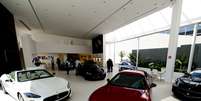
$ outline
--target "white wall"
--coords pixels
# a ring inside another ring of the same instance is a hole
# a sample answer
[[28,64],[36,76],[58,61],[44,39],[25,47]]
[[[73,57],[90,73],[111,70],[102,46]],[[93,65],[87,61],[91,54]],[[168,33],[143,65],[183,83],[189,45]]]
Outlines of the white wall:
[[30,67],[33,66],[32,61],[32,56],[33,52],[35,52],[36,47],[35,42],[34,42],[29,34],[27,34],[22,36],[21,35],[21,39],[23,52],[24,56],[23,54],[24,58],[25,64],[26,67]]
[[25,67],[29,67],[33,66],[32,61],[32,55],[35,51],[36,53],[36,47],[35,43],[32,39],[31,36],[31,32],[21,25],[15,17],[16,34],[17,36],[18,44],[19,48],[22,48],[23,52],[24,59],[25,65]]
[[[25,28],[22,24],[17,21],[19,20],[15,20],[16,32],[19,45],[23,50],[23,52],[25,64],[26,67],[32,66],[32,57],[34,54],[47,53],[76,53],[91,54],[92,52],[92,44],[91,40],[74,38],[70,37],[54,35],[45,33],[44,32],[40,32],[34,29],[33,29],[30,31]],[[16,17],[15,19],[17,19]]]
[[59,44],[53,43],[49,42],[51,43],[40,42],[36,42],[37,52],[38,53],[91,53],[91,47],[87,46],[75,45],[71,45]]
[[32,35],[33,40],[36,42],[36,52],[39,53],[84,53],[82,54],[86,53],[89,54],[87,53],[92,53],[92,45],[91,40],[81,39],[68,37],[53,35],[41,33],[37,33],[36,35],[36,33]]

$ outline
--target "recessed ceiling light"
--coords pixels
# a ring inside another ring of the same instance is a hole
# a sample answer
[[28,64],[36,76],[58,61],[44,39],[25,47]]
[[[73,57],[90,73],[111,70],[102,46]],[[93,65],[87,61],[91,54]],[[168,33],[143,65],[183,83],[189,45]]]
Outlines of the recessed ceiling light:
[[70,12],[68,15],[69,16],[71,16]]
[[75,5],[72,5],[72,7],[75,7]]
[[17,3],[16,2],[16,6],[19,6],[21,4]]
[[161,4],[162,6],[166,4],[167,3],[163,3]]
[[157,6],[158,4],[159,3],[154,3],[154,6]]

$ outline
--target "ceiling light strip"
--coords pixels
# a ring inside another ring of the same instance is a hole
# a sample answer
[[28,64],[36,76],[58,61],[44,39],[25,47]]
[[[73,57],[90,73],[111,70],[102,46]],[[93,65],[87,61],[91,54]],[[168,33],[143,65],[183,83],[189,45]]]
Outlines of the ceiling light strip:
[[95,29],[100,25],[102,24],[108,19],[112,16],[123,8],[127,5],[132,1],[134,0],[130,0],[127,2],[119,8],[112,13],[108,16],[102,21],[99,23],[85,34],[88,34],[89,36],[89,33]]
[[[138,38],[151,35],[159,33],[163,31],[165,30],[163,30],[161,31],[156,31],[149,33],[141,35],[128,38],[122,40],[111,42],[108,43],[114,43],[126,41]],[[151,13],[155,11],[155,9],[156,11],[158,7],[154,7],[156,8],[152,8],[152,9],[145,12],[133,18],[129,21],[127,22],[130,22],[143,16],[147,16],[146,15]]]
[[35,9],[31,1],[32,0],[28,0],[29,3],[37,19],[42,30],[45,32],[44,28],[40,20],[38,15],[37,14]]
[[31,29],[24,21],[20,20],[18,20],[23,26],[24,24],[24,27],[28,29],[30,32],[31,30]]

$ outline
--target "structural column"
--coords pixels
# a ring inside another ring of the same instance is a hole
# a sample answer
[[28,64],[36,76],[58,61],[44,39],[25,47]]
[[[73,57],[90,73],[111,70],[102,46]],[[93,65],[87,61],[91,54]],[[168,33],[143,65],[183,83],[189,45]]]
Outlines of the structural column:
[[194,52],[196,39],[197,33],[197,24],[195,24],[194,27],[193,35],[191,47],[190,55],[188,64],[188,68],[187,72],[190,73],[191,71],[192,64],[193,60]]
[[32,54],[34,49],[32,48],[36,48],[33,46],[35,45],[33,39],[32,41],[31,35],[27,34],[25,34],[21,36],[22,47],[23,51],[24,59],[26,68],[33,66],[32,61]]
[[138,69],[139,57],[139,38],[137,38],[137,47],[136,60],[136,66]]
[[174,70],[176,55],[177,50],[178,36],[180,23],[181,15],[182,4],[182,0],[176,0],[174,1],[173,2],[172,16],[171,27],[170,31],[169,44],[167,58],[166,68],[165,81],[171,83],[172,81]]
[[107,62],[106,57],[106,36],[107,35],[103,34],[103,67],[106,67],[106,60]]
[[116,58],[115,55],[116,55],[115,51],[116,53],[116,36],[114,34],[114,51],[113,49],[114,55],[113,53],[114,57],[113,63],[115,66],[116,60],[115,62]]

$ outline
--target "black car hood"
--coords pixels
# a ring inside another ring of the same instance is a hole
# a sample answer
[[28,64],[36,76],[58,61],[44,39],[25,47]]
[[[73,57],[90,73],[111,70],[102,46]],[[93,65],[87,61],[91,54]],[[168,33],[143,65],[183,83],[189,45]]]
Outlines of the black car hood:
[[186,77],[183,77],[179,78],[179,80],[180,81],[178,85],[179,88],[192,91],[197,92],[201,92],[201,80],[197,78]]
[[198,84],[196,85],[200,84],[201,86],[201,78],[197,78],[187,77],[182,77],[179,79],[185,83],[192,84]]

